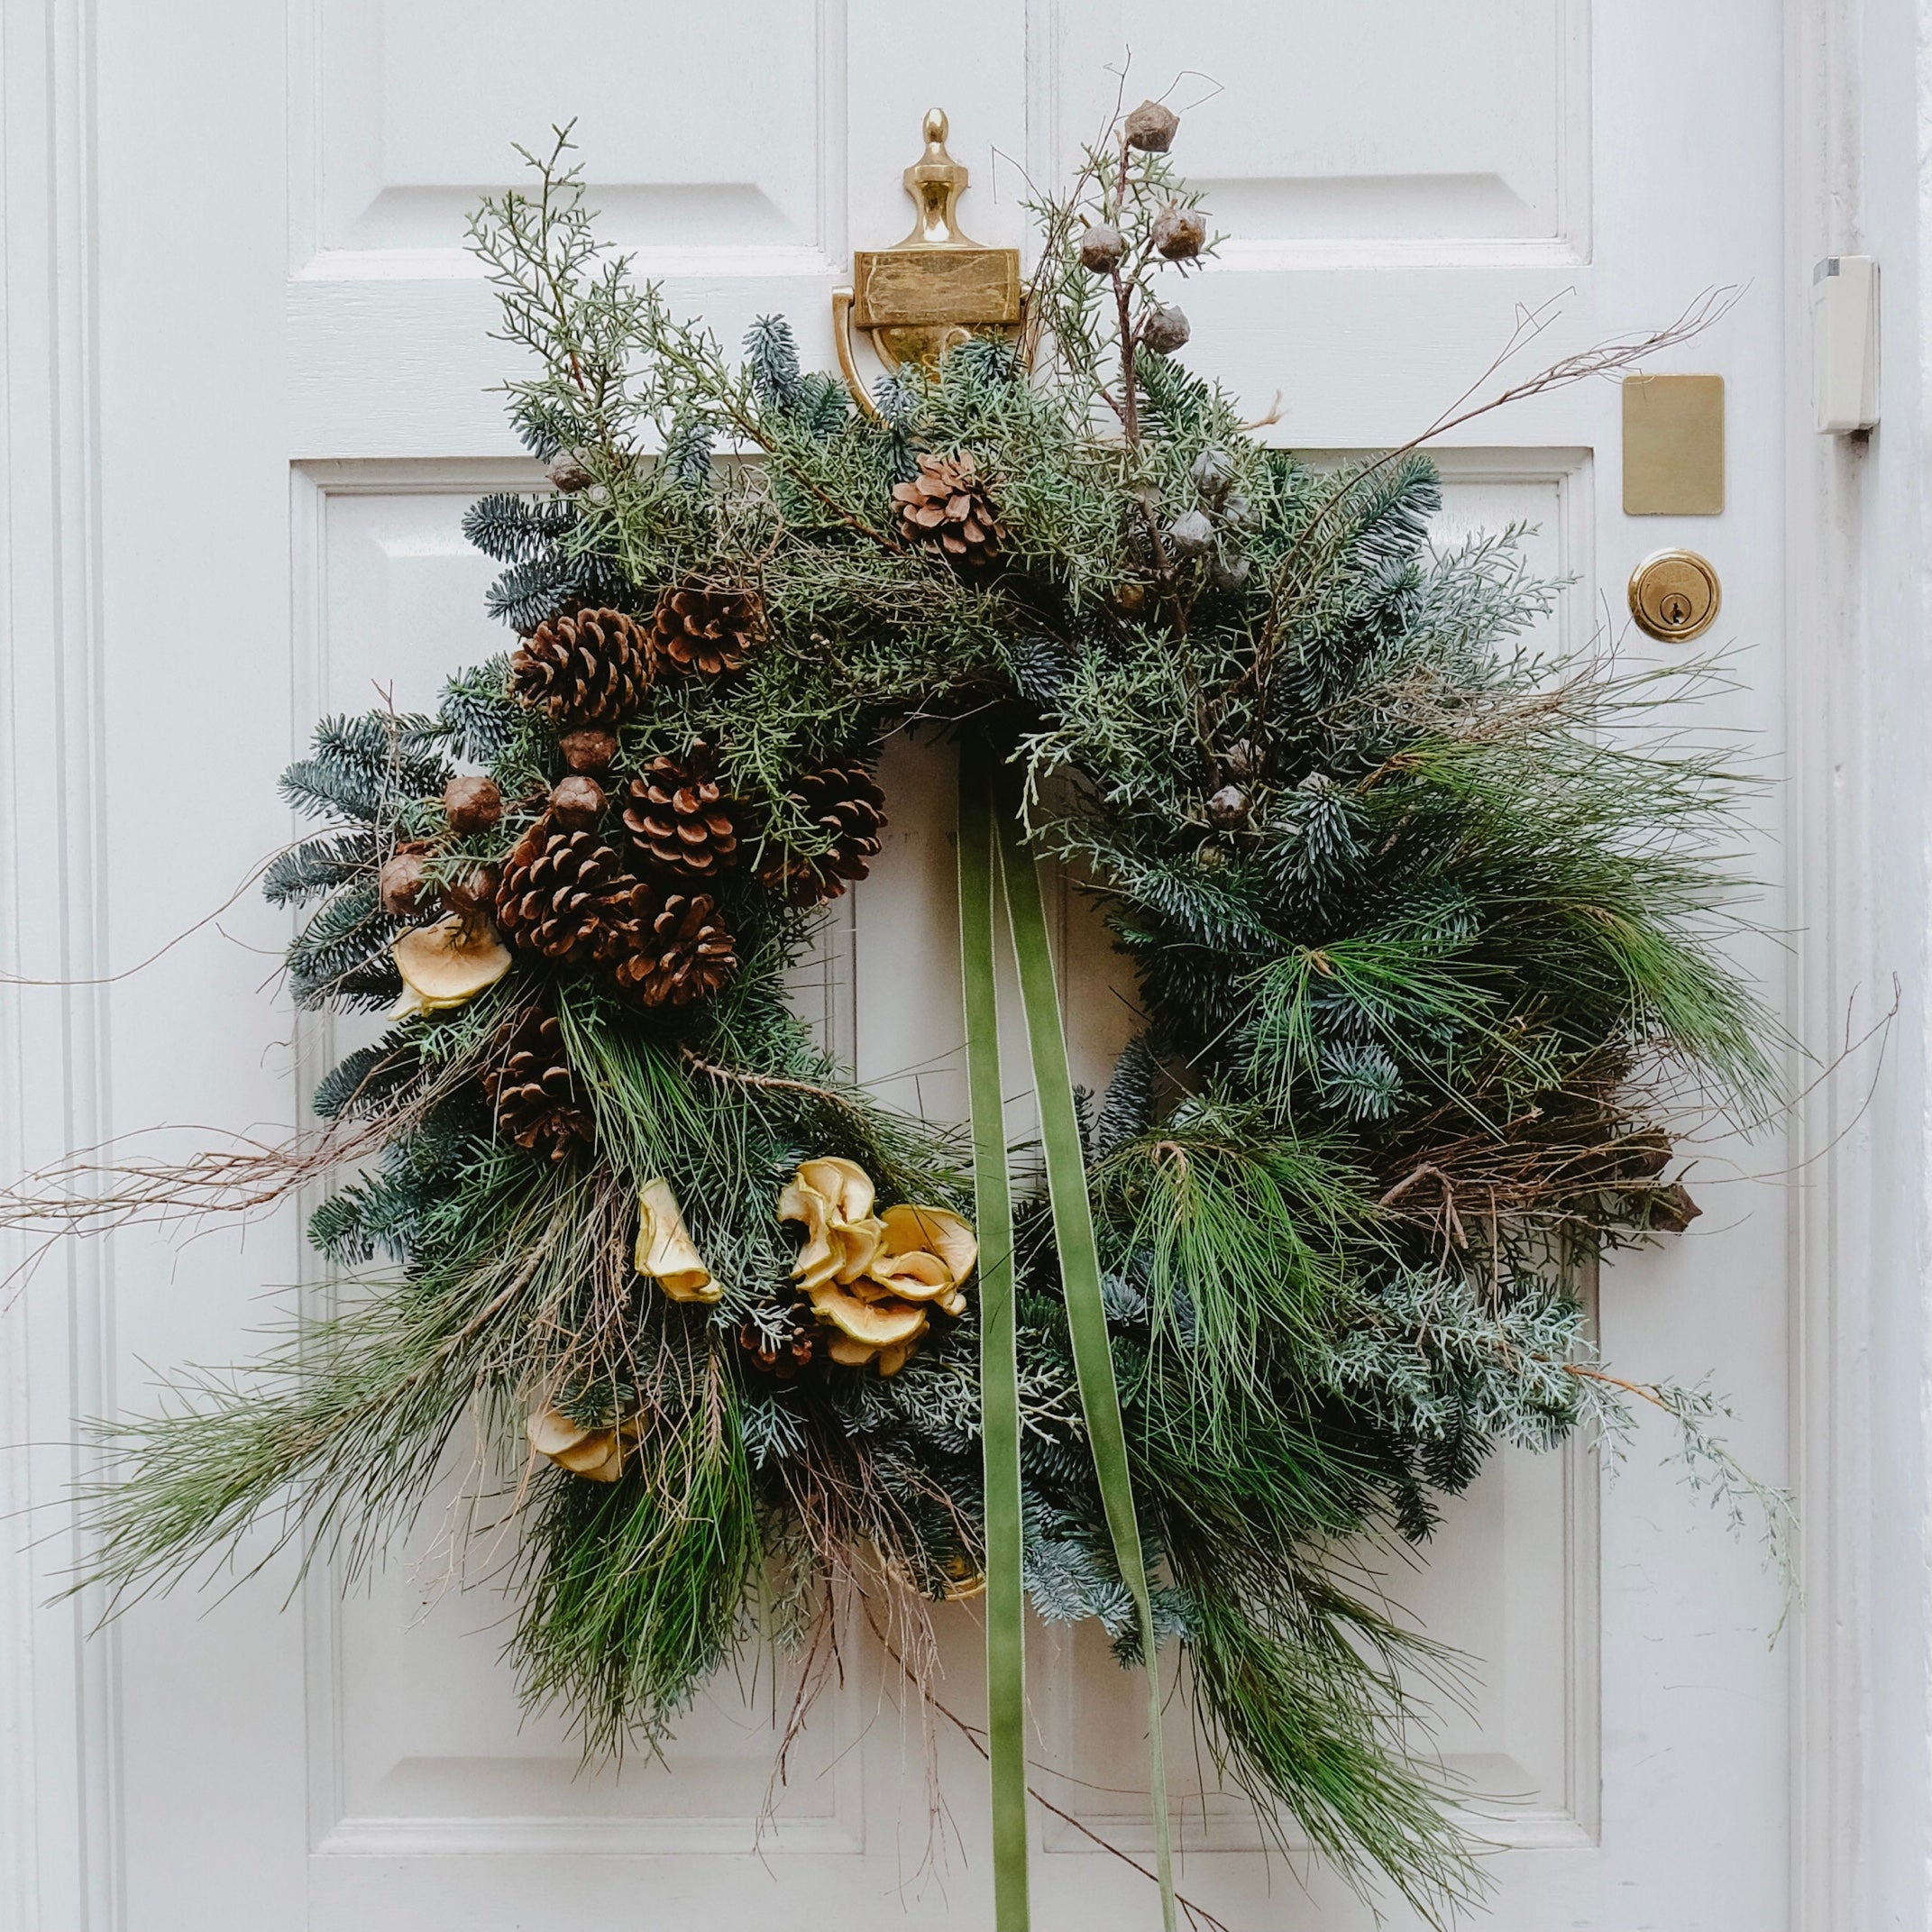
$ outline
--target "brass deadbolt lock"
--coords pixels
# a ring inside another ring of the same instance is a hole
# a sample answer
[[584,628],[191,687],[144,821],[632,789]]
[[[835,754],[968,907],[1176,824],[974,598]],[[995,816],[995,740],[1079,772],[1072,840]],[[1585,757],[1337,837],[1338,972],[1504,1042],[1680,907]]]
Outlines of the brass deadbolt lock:
[[1638,564],[1630,578],[1628,591],[1629,608],[1636,623],[1647,634],[1662,641],[1684,642],[1700,636],[1717,618],[1722,600],[1717,572],[1707,559],[1689,550],[1672,549],[1655,553]]

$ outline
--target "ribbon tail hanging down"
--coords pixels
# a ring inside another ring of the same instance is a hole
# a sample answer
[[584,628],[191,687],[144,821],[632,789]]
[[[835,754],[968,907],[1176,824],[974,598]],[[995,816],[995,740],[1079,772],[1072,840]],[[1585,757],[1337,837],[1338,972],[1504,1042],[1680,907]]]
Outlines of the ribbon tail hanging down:
[[1019,786],[1003,773],[994,787],[993,810],[1007,911],[1016,957],[1039,1116],[1049,1198],[1080,1399],[1108,1527],[1121,1575],[1133,1599],[1148,1680],[1151,1798],[1164,1932],[1176,1932],[1177,1918],[1165,1770],[1159,1661],[1149,1591],[1132,1491],[1127,1443],[1102,1290],[1100,1264],[1067,1054],[1036,863],[1025,845]]
[[1013,1228],[998,1036],[994,912],[997,871],[991,765],[984,747],[969,745],[961,753],[957,863],[979,1268],[981,1399],[984,1492],[988,1721],[996,1932],[1030,1932],[1025,1716],[1023,1547]]

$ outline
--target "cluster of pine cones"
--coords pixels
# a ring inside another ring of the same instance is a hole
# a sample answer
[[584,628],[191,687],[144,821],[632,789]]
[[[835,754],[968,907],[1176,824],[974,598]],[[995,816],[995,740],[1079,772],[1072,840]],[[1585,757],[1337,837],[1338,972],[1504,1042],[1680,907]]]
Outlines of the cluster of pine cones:
[[[716,993],[737,969],[737,943],[719,909],[719,883],[744,863],[755,829],[745,802],[725,790],[709,745],[656,757],[618,788],[610,783],[620,727],[664,677],[718,678],[740,671],[768,629],[756,588],[695,578],[663,590],[646,621],[615,608],[570,608],[552,615],[524,637],[511,662],[511,694],[554,721],[568,773],[497,872],[484,872],[499,931],[513,948],[559,966],[596,973],[642,1006],[682,1006]],[[755,883],[793,905],[818,904],[865,876],[881,847],[884,798],[867,767],[855,760],[800,773],[783,801],[789,821],[760,845]],[[556,1013],[540,1006],[521,1010],[494,1042],[484,1081],[499,1134],[560,1162],[591,1143],[594,1124],[564,1051]],[[996,506],[971,453],[921,455],[916,475],[892,492],[900,538],[945,566],[967,575],[984,572],[999,556],[1002,534]],[[783,1343],[747,1335],[746,1349],[765,1373],[793,1375],[810,1360],[815,1337],[804,1331]]]
[[[765,630],[762,601],[755,590],[692,581],[664,591],[648,623],[610,608],[560,612],[536,628],[512,659],[511,693],[559,726],[559,749],[569,770],[491,879],[496,927],[513,949],[563,968],[596,973],[618,992],[644,1007],[682,1006],[718,992],[737,969],[737,942],[719,909],[719,882],[747,862],[754,826],[747,805],[721,784],[711,746],[695,742],[681,754],[658,755],[621,784],[612,777],[621,725],[660,676],[719,677],[739,669]],[[791,787],[783,840],[769,840],[754,875],[761,886],[795,904],[818,903],[865,875],[879,849],[884,798],[865,765],[855,762],[805,771]],[[527,1009],[495,1045],[485,1082],[500,1135],[561,1161],[589,1142],[592,1127],[563,1048],[556,1015]]]

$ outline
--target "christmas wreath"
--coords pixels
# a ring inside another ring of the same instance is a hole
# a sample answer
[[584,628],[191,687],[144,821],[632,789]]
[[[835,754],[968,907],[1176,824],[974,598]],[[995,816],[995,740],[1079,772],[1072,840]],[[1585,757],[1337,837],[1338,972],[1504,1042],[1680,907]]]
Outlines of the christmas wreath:
[[[1662,675],[1534,661],[1519,639],[1552,602],[1506,533],[1432,548],[1438,478],[1416,452],[1338,472],[1262,446],[1231,398],[1176,360],[1189,323],[1163,289],[1212,252],[1204,215],[1167,159],[1175,117],[1149,103],[1099,143],[1065,196],[1042,200],[1025,328],[886,375],[862,412],[837,378],[802,373],[785,323],[760,320],[738,362],[599,247],[564,137],[472,224],[510,341],[535,361],[507,389],[513,425],[554,488],[478,500],[466,532],[502,569],[489,600],[515,648],[451,680],[435,712],[328,719],[283,789],[321,827],[270,865],[270,898],[307,909],[288,963],[299,1005],[388,1013],[385,1030],[323,1078],[292,1174],[338,1173],[311,1236],[353,1291],[252,1377],[128,1430],[96,1516],[110,1584],[178,1575],[288,1497],[287,1535],[363,1562],[412,1521],[459,1422],[482,1418],[525,1521],[512,1654],[528,1699],[570,1711],[593,1752],[659,1737],[741,1642],[804,1640],[846,1591],[892,1592],[899,1616],[985,1587],[1001,1925],[1025,1919],[1021,1595],[1047,1619],[1098,1618],[1136,1670],[1177,1655],[1186,1708],[1223,1778],[1366,1885],[1380,1872],[1433,1918],[1476,1884],[1444,1775],[1408,1749],[1402,1673],[1431,1651],[1345,1584],[1330,1552],[1363,1535],[1420,1541],[1495,1446],[1621,1428],[1630,1392],[1664,1403],[1723,1484],[1738,1484],[1687,1388],[1628,1389],[1594,1365],[1577,1285],[1597,1259],[1695,1214],[1672,1164],[1686,1100],[1749,1113],[1772,1083],[1761,1013],[1714,948],[1735,885],[1708,849],[1732,784],[1717,763],[1645,729]],[[908,727],[956,745],[973,1135],[893,1113],[839,1072],[787,1003],[787,971],[881,848],[880,745]],[[1098,1098],[1070,1088],[1035,859],[1098,899],[1138,981],[1141,1029]],[[994,993],[999,947],[1016,958],[1041,1136],[1008,1170]]]

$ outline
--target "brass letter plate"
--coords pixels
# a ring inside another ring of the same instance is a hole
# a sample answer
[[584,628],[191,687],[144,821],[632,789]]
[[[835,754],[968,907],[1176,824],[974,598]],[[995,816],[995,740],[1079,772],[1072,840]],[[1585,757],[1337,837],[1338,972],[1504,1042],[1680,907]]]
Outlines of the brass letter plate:
[[1625,377],[1622,386],[1623,509],[1626,515],[1717,516],[1725,508],[1725,381],[1717,375],[1638,373]]
[[858,327],[872,329],[935,325],[957,326],[963,335],[975,327],[1016,325],[1020,319],[1019,261],[1014,250],[993,248],[860,251],[854,253],[856,298],[852,319]]

